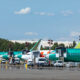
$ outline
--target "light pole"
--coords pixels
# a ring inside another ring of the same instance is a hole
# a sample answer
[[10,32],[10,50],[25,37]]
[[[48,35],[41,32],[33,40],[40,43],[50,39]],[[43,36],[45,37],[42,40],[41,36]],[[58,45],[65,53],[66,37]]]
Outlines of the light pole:
[[13,57],[13,53],[11,52],[12,44],[10,43],[8,44],[9,48],[9,54],[10,58],[9,59],[9,63],[12,64],[13,62],[12,61]]
[[[49,54],[51,51],[51,45],[53,44],[53,40],[49,39],[48,41],[49,47]],[[49,61],[49,65],[51,66],[51,61]]]
[[28,50],[29,42],[25,42],[25,47],[27,53]]
[[49,47],[49,51],[51,51],[51,45],[53,44],[53,40],[49,39],[48,41]]
[[79,36],[79,42],[80,40],[80,34]]

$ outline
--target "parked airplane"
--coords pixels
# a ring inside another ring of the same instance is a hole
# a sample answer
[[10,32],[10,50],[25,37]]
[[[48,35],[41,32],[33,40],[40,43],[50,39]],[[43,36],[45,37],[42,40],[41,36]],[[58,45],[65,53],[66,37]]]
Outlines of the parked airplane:
[[33,54],[31,53],[36,52],[37,52],[39,44],[40,44],[41,40],[41,38],[39,41],[35,43],[35,45],[29,50],[31,51],[25,51],[27,50],[23,51],[14,51],[13,54],[15,58],[19,58],[21,60],[25,61],[29,59],[31,59]]
[[59,55],[61,54],[56,52],[55,54],[49,54],[45,57],[51,61],[55,61],[60,59],[61,58],[59,57],[63,57],[65,62],[80,62],[80,49],[66,49],[66,51],[67,52],[63,53],[63,56]]
[[[80,42],[72,49],[65,49],[65,50],[63,54],[64,60],[65,61],[70,62],[68,61],[75,62],[80,62]],[[58,53],[56,49],[54,54],[52,54],[52,51],[50,54],[46,55],[46,58],[52,61],[55,61],[60,59],[61,55],[61,50],[59,48]]]
[[[15,55],[15,56],[21,59],[26,60],[31,59],[33,55],[32,53],[35,52],[40,52],[40,57],[44,57],[51,52],[53,51],[51,50],[52,51],[46,50],[40,50],[41,46],[41,38],[39,41],[35,43],[35,44],[30,50],[27,54],[25,54],[17,55],[19,54]],[[54,50],[53,53],[55,52]],[[16,53],[17,53],[17,52],[16,51]]]
[[51,52],[48,50],[40,50],[41,46],[41,38],[39,41],[35,43],[35,45],[30,49],[31,50],[23,53],[23,51],[19,51],[9,52],[0,52],[0,58],[2,58],[10,61],[11,62],[12,62],[12,58],[19,58],[21,60],[25,60],[23,61],[30,59],[31,59],[33,54],[31,53],[36,52],[40,52],[40,57],[44,57]]
[[11,63],[12,61],[12,57],[15,58],[19,58],[23,60],[27,60],[31,55],[30,55],[32,51],[33,51],[37,50],[37,46],[40,44],[41,40],[41,38],[39,41],[35,43],[35,44],[31,49],[30,51],[25,52],[26,54],[23,53],[23,51],[19,51],[9,52],[0,52],[0,59],[2,59],[2,58],[10,61]]
[[9,60],[9,57],[8,52],[0,52],[0,59],[4,59]]

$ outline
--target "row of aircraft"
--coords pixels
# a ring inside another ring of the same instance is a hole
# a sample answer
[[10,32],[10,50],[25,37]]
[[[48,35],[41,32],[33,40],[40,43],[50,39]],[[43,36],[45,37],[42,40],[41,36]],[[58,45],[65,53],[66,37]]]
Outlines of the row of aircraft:
[[60,50],[61,49],[56,49],[54,54],[54,51],[53,51],[45,57],[47,58],[47,59],[51,61],[55,61],[60,59],[61,55],[60,53],[62,52],[62,57],[64,57],[64,62],[80,62],[80,41],[75,47],[71,49],[71,48]]
[[0,58],[3,59],[9,60],[10,64],[12,62],[12,58],[15,58],[13,59],[18,58],[23,61],[27,61],[29,59],[33,58],[33,54],[31,53],[36,52],[40,51],[38,52],[40,52],[40,57],[44,57],[51,52],[48,50],[40,50],[41,46],[41,38],[39,41],[35,43],[35,45],[29,50],[31,51],[25,51],[27,50],[23,51],[19,51],[7,52],[0,52]]
[[[51,61],[54,61],[59,59],[60,57],[59,51],[56,51],[61,49],[52,50],[54,51],[44,50],[40,50],[41,44],[41,38],[39,41],[35,43],[35,45],[29,50],[31,51],[25,51],[27,52],[21,51],[15,51],[10,53],[8,52],[0,52],[0,58],[2,58],[10,61],[11,63],[12,59],[12,56],[14,58],[18,58],[23,61],[28,61],[26,60],[31,59],[33,54],[31,53],[39,51],[40,53],[40,57],[44,57]],[[80,62],[80,41],[77,46],[76,44],[76,47],[72,49],[64,49],[63,52],[65,53],[62,54],[64,58],[64,61],[70,62],[68,61],[76,62]],[[64,52],[64,50],[65,50],[65,51]]]

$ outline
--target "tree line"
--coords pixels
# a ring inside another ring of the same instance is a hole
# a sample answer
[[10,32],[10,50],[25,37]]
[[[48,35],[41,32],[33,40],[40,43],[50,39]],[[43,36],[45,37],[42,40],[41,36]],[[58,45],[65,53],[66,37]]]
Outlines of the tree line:
[[9,51],[9,49],[12,51],[20,51],[26,48],[27,46],[28,50],[32,48],[34,44],[35,43],[32,44],[27,42],[25,43],[19,44],[21,43],[16,42],[14,43],[8,40],[0,38],[0,51]]
[[[55,50],[56,47],[60,47],[69,48],[74,48],[76,46],[76,42],[74,41],[73,40],[73,44],[68,46],[66,46],[62,43],[60,44],[59,45],[56,41],[51,48],[51,50]],[[49,47],[44,47],[44,49],[41,45],[41,50],[49,50]]]
[[[12,51],[22,51],[22,50],[27,48],[29,50],[33,47],[35,43],[32,44],[28,42],[20,44],[21,43],[16,42],[14,43],[6,39],[0,38],[0,51],[9,51],[9,49]],[[56,47],[60,47],[61,45],[61,47],[70,48],[74,48],[76,44],[75,40],[74,42],[73,40],[73,44],[69,46],[65,47],[65,45],[63,44],[58,44],[57,42],[53,44],[54,45],[50,48],[53,50],[55,50]],[[41,48],[41,50],[49,50],[49,47],[44,47],[44,49],[42,45]]]

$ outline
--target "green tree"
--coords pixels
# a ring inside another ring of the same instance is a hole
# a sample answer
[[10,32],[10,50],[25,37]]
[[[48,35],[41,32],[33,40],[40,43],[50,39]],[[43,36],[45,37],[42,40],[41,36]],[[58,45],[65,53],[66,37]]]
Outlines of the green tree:
[[75,42],[74,40],[72,45],[69,45],[69,48],[74,48],[76,45],[76,40]]
[[[21,44],[17,42],[14,43],[8,40],[0,38],[0,51],[9,51],[9,47],[11,50],[12,51],[20,51],[24,49],[25,49],[26,46],[25,43]],[[29,43],[28,47],[27,45],[28,49],[31,49],[34,44]]]
[[76,41],[73,41],[73,49],[76,45]]
[[57,46],[59,47],[64,47],[66,46],[62,43]]
[[41,44],[41,46],[40,50],[44,50],[43,46]]
[[55,42],[51,48],[53,50],[55,50],[56,47],[58,47],[58,43],[56,41],[56,44]]

